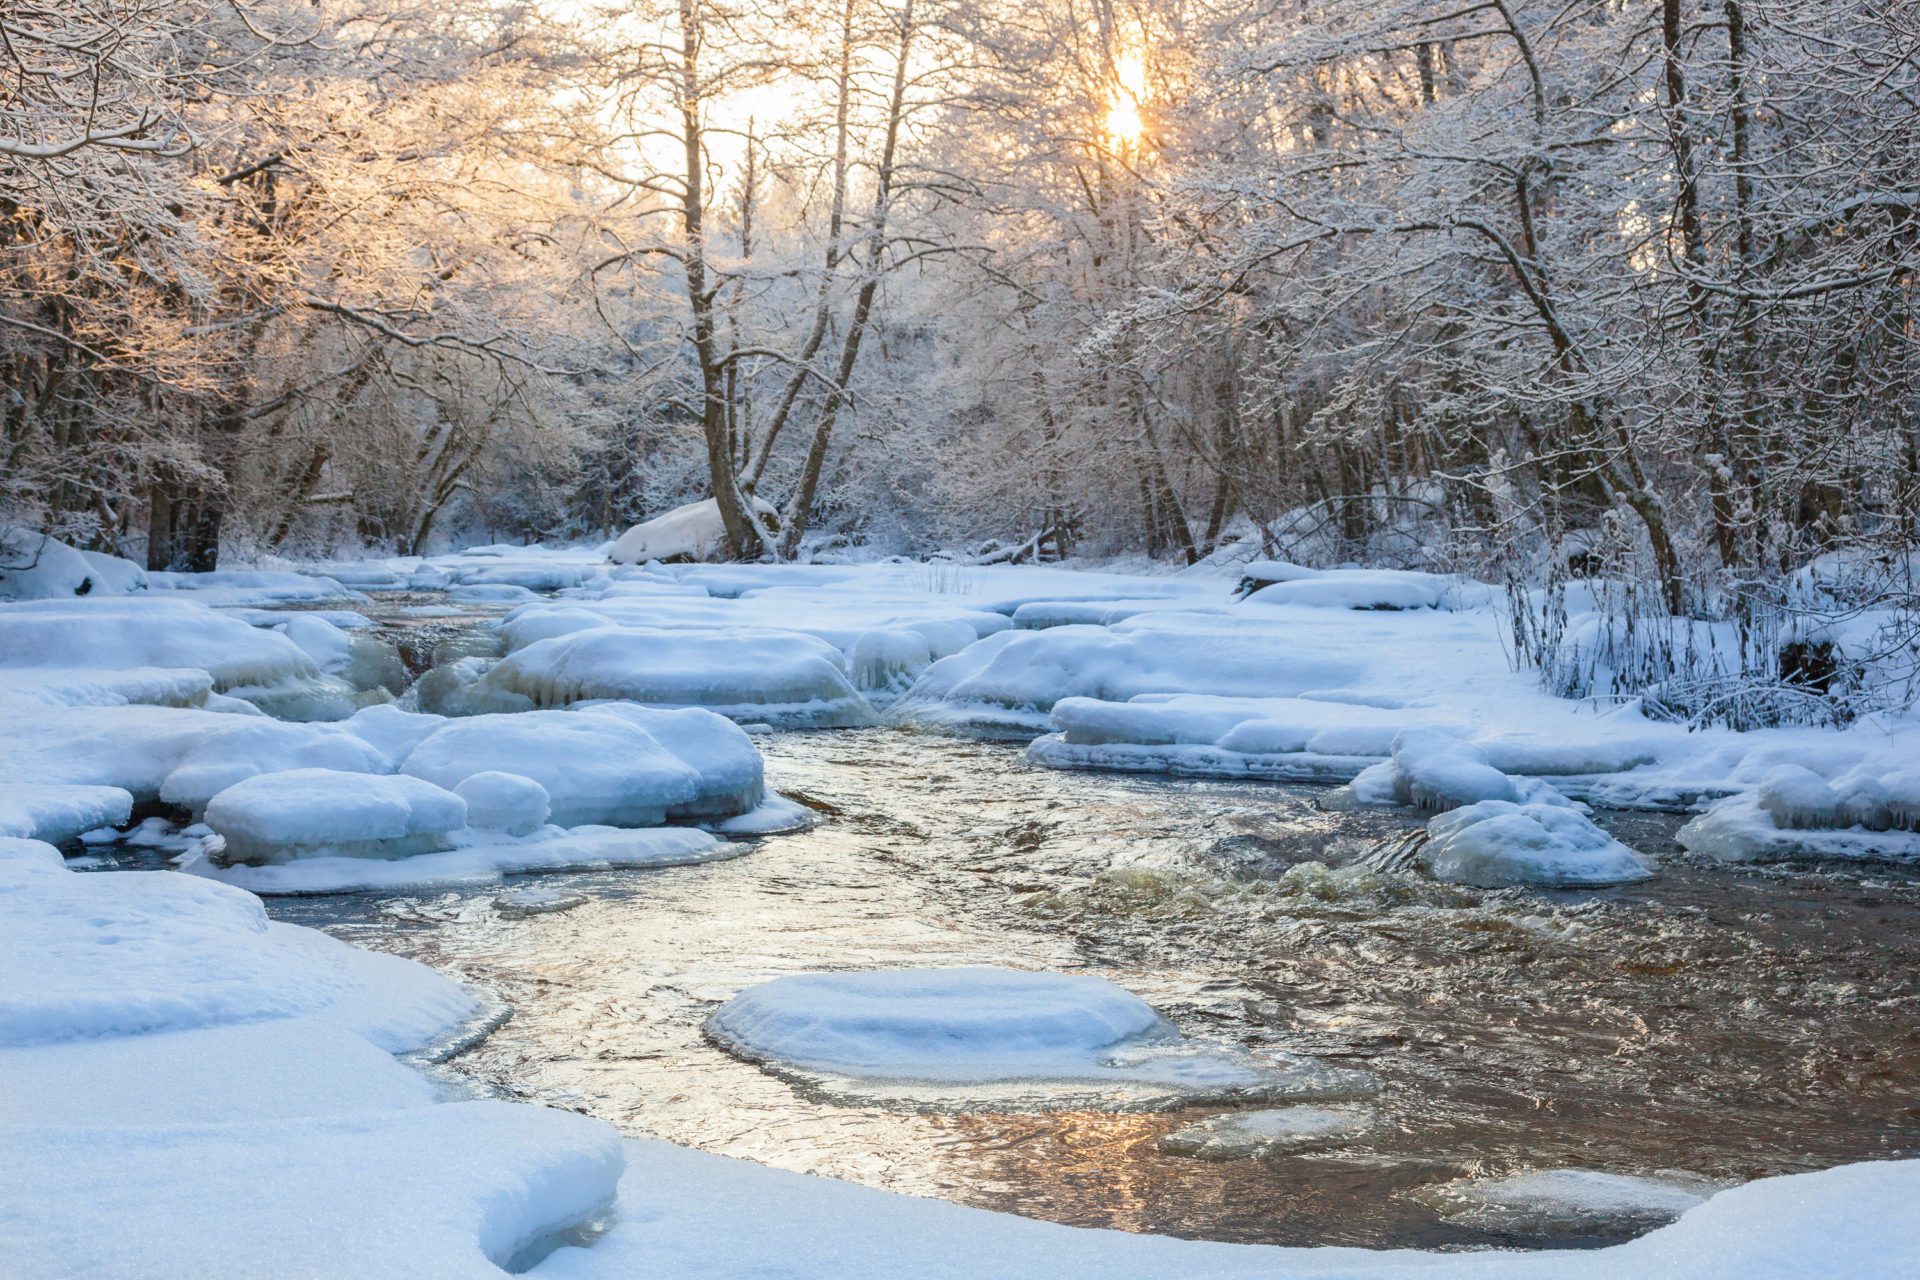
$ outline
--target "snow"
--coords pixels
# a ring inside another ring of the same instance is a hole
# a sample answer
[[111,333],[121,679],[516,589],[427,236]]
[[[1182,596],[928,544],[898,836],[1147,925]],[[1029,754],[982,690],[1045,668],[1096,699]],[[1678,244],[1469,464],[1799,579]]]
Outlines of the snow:
[[[707,1022],[708,1036],[738,1056],[773,1067],[870,1082],[935,1084],[960,1093],[1015,1082],[1120,1084],[1152,1087],[1155,1099],[1365,1093],[1372,1085],[1363,1077],[1306,1063],[1264,1062],[1234,1048],[1187,1041],[1149,1005],[1102,977],[979,967],[787,975],[750,988],[727,1001]],[[1008,1094],[993,1094],[1006,1107]]]
[[514,836],[527,836],[546,824],[551,812],[550,795],[540,783],[521,775],[498,771],[485,771],[467,776],[453,790],[465,804],[467,824],[474,829],[492,831]]
[[878,1191],[813,1176],[774,1170],[652,1142],[632,1142],[611,1229],[587,1248],[561,1248],[531,1273],[541,1280],[600,1280],[604,1277],[660,1275],[682,1280],[899,1280],[1167,1280],[1171,1277],[1354,1280],[1617,1280],[1621,1277],[1657,1277],[1661,1280],[1896,1280],[1920,1273],[1920,1235],[1910,1228],[1913,1197],[1920,1184],[1920,1162],[1879,1162],[1756,1182],[1718,1194],[1671,1226],[1610,1249],[1533,1252],[1433,1252],[1233,1245],[1107,1230],[1085,1230]]
[[1484,800],[1435,816],[1427,826],[1431,838],[1424,857],[1428,871],[1437,878],[1482,887],[1534,886],[1564,888],[1612,885],[1650,878],[1653,870],[1634,852],[1605,833],[1577,810],[1563,805]]
[[[726,549],[726,535],[717,499],[710,498],[675,508],[660,516],[632,527],[615,542],[608,552],[609,559],[617,564],[644,564],[649,562],[704,561],[716,558]],[[763,499],[751,498],[752,505],[761,519],[778,525],[777,509]]]
[[387,763],[386,771],[397,770],[400,764],[418,743],[446,722],[446,717],[410,712],[389,703],[364,708],[337,726],[341,729],[359,738],[377,751]]
[[702,779],[697,771],[637,725],[621,717],[588,711],[540,711],[515,714],[491,714],[451,720],[428,735],[405,758],[400,771],[452,790],[475,774],[494,772],[520,773],[541,786],[549,793],[552,822],[565,827],[591,823],[636,827],[659,826],[673,808],[695,802],[702,794]]
[[182,593],[203,604],[213,606],[268,606],[362,601],[364,597],[331,578],[291,571],[251,569],[188,573],[182,572],[148,573],[148,586],[155,592]]
[[410,776],[378,776],[312,768],[255,775],[219,792],[206,804],[204,822],[224,843],[216,859],[231,864],[269,865],[312,856],[402,857],[445,847],[447,834],[466,825],[467,805],[461,796]]
[[320,1016],[392,1052],[419,1048],[474,1011],[474,1000],[464,990],[411,961],[362,951],[314,931],[269,922],[257,898],[222,884],[169,873],[84,874],[30,862],[0,862],[0,965],[0,1048],[205,1027],[266,1018]]
[[34,601],[0,606],[0,668],[90,668],[112,670],[135,668],[187,668],[207,671],[217,689],[224,692],[240,686],[264,687],[321,673],[311,658],[284,635],[262,630],[188,600],[142,592],[128,597]]
[[1158,1145],[1166,1153],[1208,1160],[1232,1160],[1316,1151],[1342,1145],[1362,1136],[1376,1123],[1373,1111],[1364,1108],[1295,1106],[1273,1109],[1224,1113],[1174,1131],[1161,1138]]

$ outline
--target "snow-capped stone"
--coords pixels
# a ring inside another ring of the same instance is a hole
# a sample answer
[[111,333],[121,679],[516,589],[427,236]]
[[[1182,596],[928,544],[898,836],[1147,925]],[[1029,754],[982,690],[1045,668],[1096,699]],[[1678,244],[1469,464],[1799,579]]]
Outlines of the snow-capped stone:
[[1532,886],[1575,887],[1610,885],[1646,879],[1654,872],[1634,851],[1609,836],[1577,810],[1560,805],[1491,800],[1469,805],[1435,816],[1428,824],[1430,840],[1425,856],[1427,868],[1435,878],[1482,887]]
[[543,787],[550,797],[552,823],[565,827],[594,823],[631,827],[661,825],[671,808],[695,802],[703,792],[699,773],[629,719],[589,712],[538,711],[515,714],[484,715],[450,720],[423,739],[407,756],[400,771],[450,789],[476,774],[491,772],[519,773]]
[[613,701],[581,709],[578,713],[616,717],[638,726],[674,756],[693,768],[699,779],[694,797],[668,807],[667,816],[675,818],[729,818],[755,810],[765,798],[763,758],[745,731],[728,718],[700,708],[660,708]]
[[1824,779],[1807,768],[1796,765],[1782,765],[1770,771],[1761,782],[1757,790],[1758,803],[1780,829],[1835,827],[1839,815],[1840,797]]
[[251,626],[188,599],[139,592],[125,597],[40,600],[0,608],[0,667],[43,668],[184,668],[208,671],[216,689],[225,692],[241,686],[268,687],[301,677],[318,677],[321,673],[312,659],[286,636]]
[[1519,802],[1522,798],[1512,779],[1489,763],[1483,753],[1470,744],[1448,734],[1433,729],[1410,729],[1396,736],[1392,744],[1395,798],[1401,803],[1434,813],[1487,801]]
[[[711,498],[680,506],[652,519],[631,527],[609,548],[608,557],[613,563],[633,565],[657,561],[665,563],[706,561],[720,558],[726,549],[726,532],[716,499]],[[756,497],[750,500],[761,520],[777,525],[778,513],[770,503]]]
[[15,526],[0,526],[0,600],[58,599],[122,594],[145,586],[145,573],[128,561],[102,553],[81,551],[45,534]]
[[119,826],[130,817],[133,796],[120,787],[53,783],[0,783],[0,837],[17,837],[57,843],[102,827]]
[[199,815],[213,796],[254,775],[306,769],[323,769],[359,774],[378,774],[390,771],[388,760],[364,739],[332,727],[233,717],[199,734],[180,754],[158,788],[159,798]]
[[205,824],[226,843],[217,860],[230,864],[266,865],[319,856],[394,858],[445,848],[447,835],[466,824],[467,803],[454,793],[414,777],[360,774],[313,768],[254,775],[216,794],[206,805]]
[[407,711],[391,703],[366,707],[338,724],[339,728],[369,744],[388,761],[387,771],[397,770],[401,762],[418,743],[446,722],[446,717]]
[[49,869],[64,869],[64,857],[54,845],[41,840],[11,836],[0,836],[0,864],[31,865]]
[[522,775],[498,771],[484,771],[467,776],[453,790],[467,805],[466,823],[469,827],[519,836],[528,835],[545,825],[550,813],[550,800],[546,789],[537,782]]
[[486,671],[471,694],[473,705],[500,709],[555,708],[592,700],[620,700],[665,707],[703,707],[736,719],[764,721],[790,727],[840,727],[872,723],[873,711],[846,677],[840,650],[812,636],[783,632],[603,627],[551,637],[515,650]]
[[1366,1108],[1295,1106],[1272,1109],[1224,1113],[1171,1132],[1159,1139],[1159,1149],[1171,1154],[1221,1161],[1317,1151],[1345,1144],[1365,1134],[1375,1123],[1374,1113]]

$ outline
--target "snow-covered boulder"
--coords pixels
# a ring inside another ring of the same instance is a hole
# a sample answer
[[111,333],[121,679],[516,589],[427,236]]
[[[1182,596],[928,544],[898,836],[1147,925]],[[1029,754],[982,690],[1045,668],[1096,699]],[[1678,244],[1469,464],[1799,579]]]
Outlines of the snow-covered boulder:
[[338,727],[374,747],[388,762],[388,771],[394,771],[417,744],[447,721],[446,717],[407,711],[392,704],[381,704],[362,709],[346,720],[339,723]]
[[577,714],[617,717],[642,729],[670,753],[693,768],[699,780],[693,798],[670,806],[666,812],[670,818],[729,818],[750,813],[766,799],[763,758],[749,735],[731,720],[701,708],[659,708],[612,701],[581,709]]
[[76,784],[0,782],[0,837],[16,837],[56,843],[102,827],[118,826],[129,819],[133,796],[120,787]]
[[99,552],[81,551],[41,533],[15,526],[0,527],[0,600],[53,599],[115,595],[137,590],[146,585],[145,572],[131,562]]
[[1434,813],[1486,801],[1518,802],[1523,798],[1513,780],[1487,762],[1486,756],[1471,744],[1446,733],[1429,729],[1412,729],[1398,735],[1392,743],[1393,795],[1397,802]]
[[1364,1075],[1302,1063],[1284,1064],[1254,1058],[1236,1047],[1185,1041],[1151,1006],[1113,983],[1094,976],[966,967],[959,968],[789,975],[746,990],[725,1003],[706,1023],[710,1038],[740,1056],[771,1067],[880,1085],[916,1083],[966,1092],[1017,1082],[1147,1087],[1163,1098],[1266,1096],[1356,1096],[1372,1088]]
[[332,727],[287,723],[261,718],[222,718],[223,723],[203,732],[180,753],[158,788],[159,798],[199,815],[213,796],[254,775],[308,769],[322,769],[358,774],[377,774],[391,771],[387,758],[364,739]]
[[187,599],[142,593],[124,598],[44,600],[0,607],[0,668],[178,668],[206,670],[221,693],[241,688],[268,688],[322,675],[310,656],[284,635],[254,627]]
[[1166,1153],[1208,1160],[1223,1161],[1317,1151],[1346,1144],[1365,1134],[1375,1123],[1374,1113],[1367,1108],[1297,1106],[1263,1110],[1230,1112],[1180,1128],[1162,1137],[1157,1146]]
[[702,794],[702,778],[695,768],[669,751],[647,731],[621,717],[590,712],[537,711],[510,715],[482,715],[449,721],[422,740],[405,758],[400,771],[451,790],[478,773],[499,772],[523,775],[545,788],[550,798],[552,823],[567,827],[592,823],[634,828],[659,826],[674,807],[690,804]]
[[437,695],[439,709],[457,714],[465,708],[500,710],[559,707],[592,700],[621,700],[666,707],[703,707],[734,719],[795,727],[846,727],[873,723],[873,709],[847,679],[840,650],[812,636],[789,632],[604,627],[541,639],[518,649],[482,672],[470,687]]
[[1833,827],[1839,817],[1840,797],[1824,778],[1804,767],[1790,764],[1776,767],[1762,781],[1757,790],[1757,802],[1777,827],[1786,829]]
[[16,866],[31,866],[47,869],[64,869],[64,858],[55,846],[42,840],[13,836],[0,836],[0,864],[12,864]]
[[[678,507],[660,516],[632,527],[615,542],[608,552],[608,558],[615,564],[702,562],[725,557],[726,535],[717,500],[710,498]],[[779,518],[776,510],[770,503],[756,497],[750,500],[763,523],[777,528]]]
[[1585,887],[1625,883],[1649,878],[1654,872],[1635,852],[1606,834],[1576,809],[1562,805],[1486,800],[1438,815],[1428,823],[1430,840],[1425,857],[1428,871],[1438,879],[1489,888],[1514,886]]
[[1318,608],[1379,611],[1430,609],[1440,607],[1442,590],[1425,574],[1402,574],[1385,571],[1334,572],[1260,587],[1250,598],[1259,605],[1291,605]]
[[346,630],[312,612],[299,612],[287,616],[275,626],[311,657],[324,673],[344,679],[356,692],[383,689],[392,694],[402,693],[411,679],[394,645],[380,639]]
[[467,776],[453,790],[467,805],[467,825],[472,828],[517,836],[529,835],[546,824],[551,811],[550,798],[546,789],[537,782],[522,775],[498,771],[485,771]]
[[258,774],[217,793],[206,805],[205,824],[225,842],[216,860],[229,864],[271,865],[316,856],[398,858],[445,848],[448,835],[466,824],[467,803],[457,794],[414,777],[349,773],[320,768]]

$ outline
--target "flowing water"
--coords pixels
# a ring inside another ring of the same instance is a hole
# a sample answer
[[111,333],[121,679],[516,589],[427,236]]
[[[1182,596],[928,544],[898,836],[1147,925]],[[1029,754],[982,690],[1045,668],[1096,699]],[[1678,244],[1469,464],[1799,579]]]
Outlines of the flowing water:
[[[1484,892],[1351,866],[1374,843],[1415,825],[1406,814],[1343,808],[1334,789],[1051,772],[1025,766],[1016,747],[890,728],[764,737],[770,783],[815,805],[826,821],[729,862],[650,872],[603,872],[541,877],[592,899],[564,913],[509,920],[492,907],[496,891],[277,900],[274,914],[461,973],[512,1003],[513,1020],[451,1064],[490,1092],[593,1113],[629,1131],[780,1166],[1064,1222],[1240,1241],[1444,1246],[1602,1244],[1606,1234],[1502,1237],[1446,1222],[1409,1192],[1465,1174],[1572,1165],[1632,1174],[1678,1169],[1729,1181],[1920,1152],[1920,880],[1885,869],[1732,869],[1691,864],[1672,846],[1670,816],[1600,815],[1624,840],[1663,860],[1660,879],[1608,892]],[[974,964],[1096,971],[1143,995],[1187,1032],[1269,1050],[1314,1053],[1376,1073],[1381,1123],[1361,1141],[1322,1154],[1216,1163],[1160,1154],[1157,1138],[1218,1108],[1172,1113],[929,1114],[812,1095],[718,1050],[702,1037],[703,1018],[738,989],[773,976],[819,969]]]

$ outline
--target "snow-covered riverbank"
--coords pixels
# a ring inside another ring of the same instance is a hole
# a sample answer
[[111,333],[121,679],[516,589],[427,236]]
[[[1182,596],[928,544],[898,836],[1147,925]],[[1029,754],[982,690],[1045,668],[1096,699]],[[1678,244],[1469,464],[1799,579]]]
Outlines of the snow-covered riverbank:
[[[1642,1241],[1591,1254],[1512,1256],[1271,1249],[1083,1232],[811,1180],[652,1144],[623,1144],[610,1127],[559,1111],[458,1098],[391,1055],[429,1051],[484,1013],[474,996],[427,969],[268,920],[251,894],[204,877],[76,874],[52,846],[160,804],[291,851],[248,866],[196,834],[181,842],[185,863],[265,890],[316,885],[358,863],[373,881],[493,877],[516,866],[620,864],[593,840],[673,846],[691,861],[716,842],[693,825],[755,810],[760,782],[748,735],[684,705],[712,707],[743,723],[836,724],[890,716],[991,731],[1056,732],[1032,751],[1037,762],[1341,780],[1372,772],[1377,799],[1454,805],[1605,797],[1672,804],[1726,794],[1782,840],[1811,827],[1841,855],[1903,852],[1902,772],[1914,755],[1914,725],[1891,718],[1848,731],[1698,732],[1549,699],[1506,667],[1492,611],[1464,595],[1453,609],[1356,610],[1346,589],[1320,601],[1234,602],[1229,580],[921,567],[608,569],[591,555],[504,553],[338,568],[341,578],[246,573],[167,581],[147,593],[0,606],[0,844],[0,1106],[6,1107],[4,1254],[21,1274],[492,1275],[610,1212],[613,1225],[588,1248],[560,1248],[535,1269],[552,1275],[1666,1275],[1897,1276],[1920,1270],[1911,1212],[1920,1163],[1893,1162],[1755,1183],[1720,1195]],[[388,706],[352,612],[366,592],[412,585],[563,594],[517,601],[495,649],[443,664],[434,694],[456,718]],[[500,772],[539,778],[550,812],[527,813],[462,786]],[[457,740],[473,713],[500,715],[506,749],[476,753]],[[293,622],[262,607],[287,600],[339,610]],[[1808,771],[1834,798],[1803,785],[1779,811],[1790,767]],[[1867,779],[1886,793],[1881,814],[1851,814]],[[593,742],[534,731],[553,716]],[[381,802],[375,780],[426,792]],[[611,697],[637,704],[618,714],[586,706]]]

